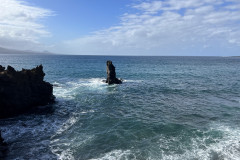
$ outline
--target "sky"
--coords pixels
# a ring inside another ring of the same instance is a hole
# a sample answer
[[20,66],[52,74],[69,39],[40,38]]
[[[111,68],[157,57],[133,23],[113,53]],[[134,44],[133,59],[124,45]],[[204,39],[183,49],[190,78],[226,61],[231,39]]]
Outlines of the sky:
[[129,55],[184,56],[240,56],[240,0],[79,0],[0,0],[0,47],[23,50],[46,51],[61,54],[92,55]]

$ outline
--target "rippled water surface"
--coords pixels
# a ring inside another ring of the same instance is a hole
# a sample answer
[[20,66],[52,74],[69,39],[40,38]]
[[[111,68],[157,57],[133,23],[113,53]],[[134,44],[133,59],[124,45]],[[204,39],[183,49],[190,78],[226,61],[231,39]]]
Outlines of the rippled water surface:
[[[234,57],[118,57],[96,56],[34,56],[0,55],[0,64],[4,66],[11,65],[17,69],[34,67],[42,63],[46,74],[45,79],[54,85],[54,94],[56,98],[56,104],[47,106],[40,106],[37,110],[18,117],[0,120],[0,127],[3,137],[9,145],[9,151],[6,159],[53,159],[70,160],[74,159],[85,160],[89,159],[106,160],[129,160],[133,159],[140,160],[206,160],[239,160],[240,152],[240,58]],[[102,82],[106,75],[106,60],[112,60],[116,67],[117,77],[124,79],[124,83],[120,85],[113,85],[109,86]]]

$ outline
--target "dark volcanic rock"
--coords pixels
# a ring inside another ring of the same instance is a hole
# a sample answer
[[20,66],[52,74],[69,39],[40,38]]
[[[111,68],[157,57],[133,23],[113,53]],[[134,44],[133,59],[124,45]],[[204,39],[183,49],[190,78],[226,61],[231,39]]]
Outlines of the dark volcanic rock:
[[34,68],[30,70],[24,69],[21,71],[16,71],[13,67],[9,66],[6,69],[0,65],[0,118],[4,118],[20,114],[20,113],[25,112],[32,108],[37,106],[44,105],[54,102],[55,97],[53,95],[53,87],[50,83],[43,81],[45,74],[43,71],[43,66],[41,65]]
[[107,61],[106,65],[107,63],[107,78],[106,83],[111,84],[121,84],[122,82],[122,80],[118,80],[120,79],[116,78],[116,74],[114,64],[113,66],[112,61]]
[[3,159],[5,157],[7,149],[7,145],[4,141],[4,140],[1,135],[1,130],[0,132],[0,159]]
[[5,67],[2,67],[0,64],[0,72],[4,71],[5,69]]

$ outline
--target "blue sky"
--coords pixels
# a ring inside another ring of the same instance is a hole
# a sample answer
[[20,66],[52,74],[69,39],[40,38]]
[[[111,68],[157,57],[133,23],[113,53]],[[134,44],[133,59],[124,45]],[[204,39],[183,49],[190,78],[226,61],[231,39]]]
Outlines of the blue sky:
[[120,16],[126,12],[128,8],[126,6],[132,1],[130,0],[81,0],[82,1],[74,0],[26,0],[30,5],[34,6],[48,9],[54,12],[54,16],[49,17],[44,21],[45,27],[46,25],[48,30],[55,36],[51,38],[55,41],[78,38],[80,36],[84,36],[98,30],[107,28],[115,24],[118,24],[120,20]]
[[195,56],[234,56],[239,55],[240,49],[240,0],[80,0],[20,0],[0,0],[0,47],[28,50],[47,51],[63,54],[96,55],[172,55]]

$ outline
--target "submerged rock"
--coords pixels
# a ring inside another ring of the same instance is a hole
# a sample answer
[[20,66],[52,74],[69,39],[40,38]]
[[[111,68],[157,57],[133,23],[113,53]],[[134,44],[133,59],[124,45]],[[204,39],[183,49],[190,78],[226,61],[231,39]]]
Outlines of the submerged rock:
[[4,141],[4,140],[1,135],[1,130],[0,132],[0,159],[3,159],[5,157],[7,149],[7,145]]
[[43,81],[45,74],[43,71],[43,66],[41,65],[35,68],[31,69],[22,69],[22,71],[16,71],[13,67],[9,66],[6,69],[0,65],[0,118],[4,118],[20,114],[20,113],[25,112],[34,107],[42,105],[46,105],[54,101],[55,97],[53,95],[53,87],[50,83]]
[[122,80],[121,80],[117,78],[116,79],[116,74],[114,64],[113,66],[112,61],[107,61],[106,65],[107,63],[107,78],[105,82],[109,84],[121,84],[122,82]]

